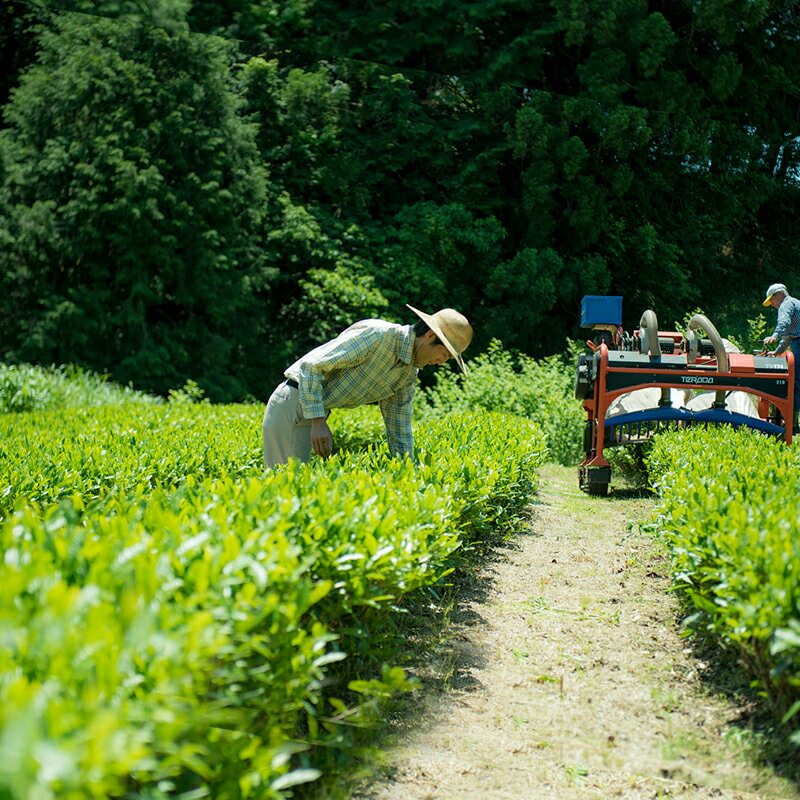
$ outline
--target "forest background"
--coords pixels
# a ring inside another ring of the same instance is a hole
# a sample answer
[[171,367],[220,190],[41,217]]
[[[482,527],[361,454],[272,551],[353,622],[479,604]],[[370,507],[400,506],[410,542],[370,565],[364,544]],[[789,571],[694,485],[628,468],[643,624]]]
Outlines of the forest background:
[[264,400],[294,357],[358,319],[372,315],[412,323],[404,303],[430,311],[449,305],[466,313],[476,328],[473,357],[493,339],[535,358],[563,350],[566,338],[578,338],[583,295],[623,295],[623,327],[633,330],[645,308],[655,309],[663,329],[700,307],[725,335],[745,330],[770,282],[783,281],[798,291],[800,254],[800,8],[787,0],[476,0],[385,0],[381,2],[202,0],[54,0],[46,4],[0,1],[0,362],[80,365],[147,392],[165,393],[191,379],[214,401]]

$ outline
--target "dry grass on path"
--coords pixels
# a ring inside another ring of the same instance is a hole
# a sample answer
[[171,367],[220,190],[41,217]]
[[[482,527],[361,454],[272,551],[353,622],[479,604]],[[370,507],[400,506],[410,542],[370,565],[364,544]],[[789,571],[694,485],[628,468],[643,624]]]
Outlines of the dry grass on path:
[[[380,774],[352,794],[359,800],[556,800],[688,798],[800,798],[797,787],[751,759],[752,737],[734,722],[745,712],[735,701],[713,693],[700,675],[706,667],[678,635],[676,600],[669,593],[668,571],[653,541],[632,522],[650,517],[652,500],[619,496],[589,497],[578,491],[575,470],[547,466],[530,531],[515,538],[483,572],[484,596],[460,603],[448,648],[438,654],[454,671],[448,692],[430,691],[417,698],[414,713],[400,723]],[[441,663],[430,663],[431,674],[443,668]]]

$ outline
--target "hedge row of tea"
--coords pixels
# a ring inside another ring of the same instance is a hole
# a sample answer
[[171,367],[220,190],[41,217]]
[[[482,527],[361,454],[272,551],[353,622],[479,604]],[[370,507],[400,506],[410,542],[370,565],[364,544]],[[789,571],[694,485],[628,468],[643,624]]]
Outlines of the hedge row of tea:
[[[7,364],[0,362],[0,412],[23,412],[57,408],[91,407],[128,402],[155,404],[162,402],[160,398],[108,381],[105,376],[71,365],[44,367],[27,364]],[[177,390],[172,395],[180,395],[184,390]]]
[[[417,430],[419,462],[390,460],[379,446],[337,455],[323,464],[296,465],[264,474],[260,467],[259,407],[177,403],[158,407],[139,404],[92,410],[0,415],[1,537],[0,599],[0,797],[30,800],[86,798],[280,798],[341,762],[358,742],[347,731],[369,721],[382,699],[414,686],[398,665],[406,644],[396,623],[405,594],[437,583],[452,567],[457,550],[492,531],[510,530],[535,487],[535,473],[545,454],[541,430],[524,420],[486,412],[434,418]],[[375,423],[367,416],[340,416],[339,439],[359,439],[354,419]]]
[[[676,582],[695,611],[689,619],[691,629],[708,632],[737,654],[767,694],[782,719],[797,728],[800,721],[800,449],[744,431],[694,429],[684,433],[659,436],[648,458],[648,470],[660,494],[658,525],[671,550]],[[793,735],[800,745],[800,732]]]

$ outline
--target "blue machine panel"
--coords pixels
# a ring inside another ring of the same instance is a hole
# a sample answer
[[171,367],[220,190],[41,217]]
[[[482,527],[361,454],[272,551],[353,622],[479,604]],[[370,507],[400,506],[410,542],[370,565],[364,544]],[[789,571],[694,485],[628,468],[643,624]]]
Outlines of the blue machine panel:
[[595,324],[620,325],[622,321],[622,296],[583,296],[581,310],[581,328],[590,328]]

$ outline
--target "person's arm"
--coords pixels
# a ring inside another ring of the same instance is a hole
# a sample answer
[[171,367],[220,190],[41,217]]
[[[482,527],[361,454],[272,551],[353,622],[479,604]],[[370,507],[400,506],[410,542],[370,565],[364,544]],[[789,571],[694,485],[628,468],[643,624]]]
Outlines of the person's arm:
[[412,401],[416,385],[412,382],[408,387],[397,394],[383,400],[379,404],[384,421],[390,453],[396,457],[413,457],[414,441],[412,425]]
[[313,451],[325,460],[331,455],[333,443],[331,431],[327,423],[326,416],[311,419],[311,443]]
[[791,311],[789,302],[784,302],[779,305],[776,326],[771,336],[765,339],[764,343],[768,345],[780,342],[779,346],[773,351],[775,355],[783,353],[788,347],[790,340],[788,333],[791,323]]

